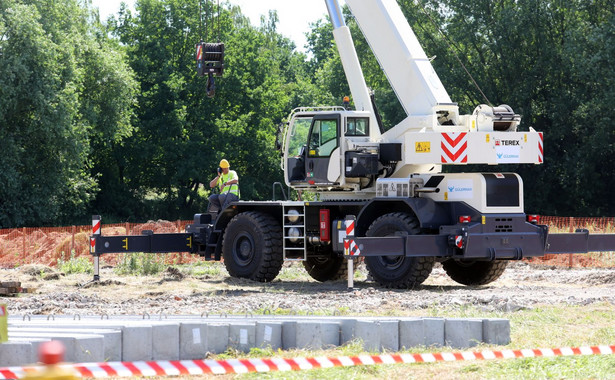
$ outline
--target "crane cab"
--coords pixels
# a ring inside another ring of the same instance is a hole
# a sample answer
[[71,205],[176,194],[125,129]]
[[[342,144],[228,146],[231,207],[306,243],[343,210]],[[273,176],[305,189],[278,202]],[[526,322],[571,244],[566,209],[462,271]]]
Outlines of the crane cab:
[[372,185],[382,166],[379,162],[378,143],[372,143],[372,136],[381,134],[378,127],[374,122],[371,113],[364,111],[349,111],[341,107],[329,107],[325,108],[301,108],[294,110],[289,119],[284,138],[282,166],[284,170],[286,184],[295,188],[334,189],[360,189]]

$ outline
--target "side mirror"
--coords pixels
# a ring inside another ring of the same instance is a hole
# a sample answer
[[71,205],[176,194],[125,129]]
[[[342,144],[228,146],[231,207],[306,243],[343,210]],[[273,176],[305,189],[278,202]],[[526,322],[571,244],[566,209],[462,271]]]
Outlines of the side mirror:
[[281,151],[282,150],[282,146],[284,127],[289,123],[280,123],[277,128],[276,141],[275,143],[276,149],[280,151],[282,156],[284,152]]

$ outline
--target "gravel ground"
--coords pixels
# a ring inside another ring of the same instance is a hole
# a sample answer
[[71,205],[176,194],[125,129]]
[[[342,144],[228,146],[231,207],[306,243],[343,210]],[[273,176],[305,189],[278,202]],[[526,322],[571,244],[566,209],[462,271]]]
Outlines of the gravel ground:
[[84,274],[62,275],[51,268],[33,265],[0,270],[0,281],[21,281],[23,286],[37,289],[35,293],[0,299],[7,306],[10,315],[40,314],[95,315],[188,314],[253,313],[328,314],[425,315],[426,309],[450,308],[472,306],[488,311],[512,312],[542,305],[585,305],[602,302],[615,303],[615,269],[578,269],[540,268],[523,263],[511,263],[500,279],[486,286],[470,287],[459,285],[449,279],[438,264],[424,285],[414,290],[389,290],[376,287],[374,283],[366,281],[364,270],[360,266],[354,289],[348,290],[345,282],[318,283],[310,279],[298,264],[286,265],[275,282],[264,284],[229,277],[220,263],[213,265],[214,274],[197,276],[188,274],[191,270],[170,268],[156,276],[118,276],[108,267],[101,271],[101,284],[86,284],[92,277]]

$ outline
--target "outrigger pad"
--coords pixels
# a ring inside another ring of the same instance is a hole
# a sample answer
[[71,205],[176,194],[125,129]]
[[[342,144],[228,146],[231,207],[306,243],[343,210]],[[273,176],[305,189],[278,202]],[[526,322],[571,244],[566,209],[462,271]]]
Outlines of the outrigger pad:
[[224,68],[224,43],[206,43],[201,41],[196,46],[197,75],[202,76],[209,74],[215,76],[222,76]]

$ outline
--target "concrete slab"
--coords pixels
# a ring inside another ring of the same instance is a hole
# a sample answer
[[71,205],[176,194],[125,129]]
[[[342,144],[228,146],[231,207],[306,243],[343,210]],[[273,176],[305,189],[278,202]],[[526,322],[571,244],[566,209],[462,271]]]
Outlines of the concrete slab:
[[104,355],[104,338],[102,335],[84,334],[62,333],[55,331],[47,332],[28,332],[12,333],[11,338],[26,340],[32,338],[49,338],[52,340],[57,340],[63,343],[66,349],[65,356],[65,361],[78,363],[87,362],[98,362],[103,361]]
[[488,344],[501,345],[506,345],[510,344],[511,340],[510,335],[510,321],[506,319],[483,319],[482,323],[483,331],[483,342]]
[[282,348],[282,322],[274,322],[262,321],[264,322],[256,321],[256,346],[262,348],[267,348],[269,347],[273,350],[277,350]]
[[399,321],[395,320],[383,320],[383,321],[377,321],[380,332],[380,342],[378,350],[381,351],[397,352],[399,349]]
[[482,320],[478,319],[446,319],[445,324],[445,345],[454,348],[460,349],[473,347],[479,344],[483,339],[483,329]]
[[355,320],[354,327],[351,337],[350,341],[359,341],[362,345],[363,349],[369,352],[376,352],[380,351],[380,347],[381,333],[378,323],[372,320]]
[[0,367],[20,366],[36,362],[36,358],[37,354],[34,351],[32,343],[19,339],[15,339],[10,338],[9,341],[0,344]]
[[425,346],[425,340],[424,323],[422,318],[411,318],[399,321],[399,345],[401,349],[408,349],[414,347]]
[[206,358],[208,353],[221,353],[227,350],[229,342],[229,333],[230,329],[228,324],[224,324],[209,322],[197,322],[195,323],[181,323],[180,328],[180,350],[179,354],[181,360],[194,360]]
[[286,321],[282,322],[282,343],[283,349],[287,350],[296,349],[297,347],[297,320]]
[[179,338],[180,334],[180,323],[167,322],[169,323],[158,323],[151,325],[152,335],[152,360],[179,360],[180,358]]
[[229,347],[244,352],[249,352],[251,348],[256,346],[256,327],[254,323],[250,324],[251,323],[239,324],[233,323],[229,325]]
[[122,361],[148,361],[153,359],[153,333],[152,328],[149,324],[141,326],[133,324],[131,325],[122,326]]
[[[122,343],[121,345],[122,361],[156,360],[164,359],[161,355],[176,351],[179,352],[179,326],[176,336],[165,334],[163,331],[169,328],[168,326],[177,324],[177,322],[163,322],[146,320],[132,319],[116,320],[84,318],[81,320],[72,320],[72,318],[60,318],[50,321],[39,318],[34,318],[30,321],[16,320],[9,319],[9,326],[14,327],[31,327],[93,329],[99,328],[108,329],[118,329],[122,330]],[[158,340],[153,340],[155,330],[158,336],[165,336],[167,340],[162,341]],[[163,329],[160,332],[156,329]]]
[[[510,322],[504,319],[466,320],[446,320],[442,318],[348,317],[264,316],[239,315],[235,316],[211,316],[206,318],[195,316],[170,316],[165,320],[145,319],[141,316],[115,316],[104,320],[87,315],[75,321],[73,316],[56,316],[56,320],[47,320],[47,316],[33,316],[31,320],[25,321],[20,317],[9,317],[9,329],[48,329],[73,333],[73,338],[84,331],[111,330],[121,330],[122,337],[119,348],[112,357],[107,346],[110,341],[108,336],[104,333],[104,358],[97,360],[90,358],[75,358],[74,353],[78,348],[73,344],[71,361],[93,361],[114,360],[130,361],[153,360],[202,359],[209,353],[221,353],[231,347],[247,353],[253,347],[270,347],[274,350],[295,348],[318,349],[360,340],[365,350],[373,352],[390,351],[419,346],[440,347],[446,344],[460,348],[471,347],[481,340],[491,344],[508,344],[510,340]],[[18,365],[29,364],[34,358],[29,358]],[[117,357],[121,351],[121,360]]]
[[[314,350],[330,348],[339,346],[340,342],[340,323],[334,322],[302,321],[297,321],[295,327],[295,343],[297,348],[302,349],[310,349]],[[286,328],[288,324],[283,324],[284,328]]]
[[102,335],[104,338],[104,342],[103,361],[122,361],[122,356],[121,352],[122,344],[122,334],[121,329],[97,329],[93,328],[89,329],[81,328],[72,328],[68,326],[50,327],[46,326],[30,327],[16,327],[12,326],[8,328],[9,336],[16,336],[23,332],[40,333],[48,333],[56,332],[66,334],[89,334]]
[[440,347],[444,346],[444,338],[445,318],[423,318],[424,343],[425,347]]
[[229,324],[223,323],[208,323],[206,329],[206,345],[207,351],[216,354],[222,353],[226,351],[229,345],[229,336],[230,328]]

